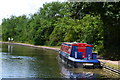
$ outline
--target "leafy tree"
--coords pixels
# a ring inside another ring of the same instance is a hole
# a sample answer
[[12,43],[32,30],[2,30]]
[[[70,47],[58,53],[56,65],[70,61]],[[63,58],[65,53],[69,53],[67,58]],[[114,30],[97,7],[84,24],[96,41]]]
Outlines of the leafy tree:
[[119,33],[120,35],[119,30],[120,30],[119,26],[120,16],[119,10],[120,12],[120,2],[108,2],[102,3],[104,2],[98,3],[79,3],[75,2],[74,4],[73,2],[73,7],[71,9],[72,13],[71,17],[76,19],[80,19],[84,17],[87,14],[94,15],[92,16],[100,15],[101,19],[103,23],[103,37],[104,35],[103,40],[104,54],[101,55],[108,57],[112,59],[115,58],[113,59],[117,58],[116,59],[118,58],[119,60],[120,56],[119,54],[120,46],[118,45],[120,40]]
[[10,20],[9,18],[7,19],[3,19],[2,27],[3,35],[2,33],[3,37],[3,40],[7,41],[8,39],[8,37],[15,37],[13,36],[17,34],[16,33],[15,30],[14,30],[16,26],[15,26],[17,23],[15,19],[17,18],[15,16],[11,16]]

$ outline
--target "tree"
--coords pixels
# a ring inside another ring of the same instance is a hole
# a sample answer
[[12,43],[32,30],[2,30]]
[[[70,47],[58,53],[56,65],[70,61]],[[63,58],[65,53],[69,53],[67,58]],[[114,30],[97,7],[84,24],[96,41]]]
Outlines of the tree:
[[[119,30],[120,30],[119,26],[120,24],[119,25],[120,17],[120,12],[119,14],[120,8],[120,2],[108,2],[102,3],[104,2],[98,3],[76,3],[78,2],[74,3],[74,4],[71,10],[73,10],[72,13],[71,17],[76,18],[74,19],[79,19],[83,18],[86,14],[94,15],[92,16],[100,15],[101,19],[103,23],[103,33],[104,37],[103,39],[104,51],[103,49],[104,53],[103,56],[106,56],[112,59],[118,59],[120,58],[119,51],[120,53],[119,49],[120,51],[120,46],[118,45],[120,42],[119,43],[120,39],[119,34],[120,34]],[[76,15],[78,16],[75,16]]]

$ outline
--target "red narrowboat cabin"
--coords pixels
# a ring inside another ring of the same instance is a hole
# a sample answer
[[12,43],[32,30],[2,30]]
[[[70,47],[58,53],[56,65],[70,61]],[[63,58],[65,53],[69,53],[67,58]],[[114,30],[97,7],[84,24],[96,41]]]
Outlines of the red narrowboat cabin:
[[70,64],[75,67],[82,67],[80,66],[84,67],[88,66],[97,67],[95,66],[99,67],[100,65],[100,61],[98,61],[96,56],[98,56],[94,53],[92,53],[92,45],[85,43],[80,43],[72,42],[74,43],[65,42],[67,43],[62,43],[60,51],[60,58],[64,60],[67,64]]

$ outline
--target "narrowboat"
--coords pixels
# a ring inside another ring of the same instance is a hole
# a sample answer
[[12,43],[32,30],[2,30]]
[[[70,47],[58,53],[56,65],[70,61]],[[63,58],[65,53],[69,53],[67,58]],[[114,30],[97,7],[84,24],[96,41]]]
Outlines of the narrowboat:
[[61,48],[59,54],[60,59],[62,59],[62,61],[63,61],[69,65],[73,67],[77,67],[88,68],[92,67],[93,68],[102,68],[102,65],[101,67],[100,62],[97,58],[97,54],[92,52],[92,45],[85,43],[80,43],[74,42],[72,43],[68,42],[64,42],[66,43],[62,43]]

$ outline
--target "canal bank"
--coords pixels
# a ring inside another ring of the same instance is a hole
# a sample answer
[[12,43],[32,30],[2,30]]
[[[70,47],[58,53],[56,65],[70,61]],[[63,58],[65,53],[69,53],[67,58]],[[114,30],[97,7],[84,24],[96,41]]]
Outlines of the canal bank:
[[[118,73],[120,69],[120,61],[113,61],[109,60],[99,59],[105,68],[107,65],[107,68],[110,67],[109,69],[114,70],[116,71],[116,69]],[[22,43],[8,42],[0,42],[0,43],[7,44],[19,45],[31,47],[38,48],[48,49],[57,51],[61,50],[58,48],[45,46],[41,46],[29,44]]]
[[31,47],[40,48],[53,50],[59,51],[61,49],[52,47],[44,46],[33,45],[31,44],[22,43],[10,42],[0,42],[1,43],[5,44],[9,44],[18,45]]
[[103,67],[104,68],[105,68],[114,72],[120,74],[120,61],[113,61],[109,60],[99,59],[99,62],[100,60]]

